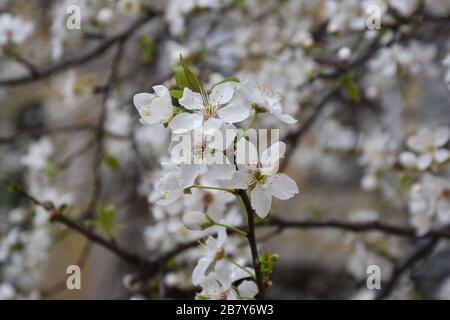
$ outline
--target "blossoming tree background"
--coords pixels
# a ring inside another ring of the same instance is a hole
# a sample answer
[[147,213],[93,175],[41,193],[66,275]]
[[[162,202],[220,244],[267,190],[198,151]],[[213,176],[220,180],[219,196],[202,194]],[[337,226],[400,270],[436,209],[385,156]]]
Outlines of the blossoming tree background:
[[[4,1],[0,1],[0,94],[2,98],[0,113],[0,299],[55,298],[163,299],[170,298],[225,299],[299,298],[382,299],[450,299],[450,150],[450,2],[446,0],[285,0],[187,0],[154,1],[126,0]],[[279,129],[279,140],[261,149],[250,138],[252,130]],[[68,290],[66,269],[72,264],[81,268],[81,289]],[[191,163],[187,164],[173,143],[182,139],[195,139],[187,154]],[[212,143],[207,134],[229,132],[232,138],[224,144]],[[372,288],[367,281],[374,267],[379,271],[380,287]],[[251,157],[239,163],[238,150],[250,150]],[[209,157],[222,160],[220,164],[204,160]]]

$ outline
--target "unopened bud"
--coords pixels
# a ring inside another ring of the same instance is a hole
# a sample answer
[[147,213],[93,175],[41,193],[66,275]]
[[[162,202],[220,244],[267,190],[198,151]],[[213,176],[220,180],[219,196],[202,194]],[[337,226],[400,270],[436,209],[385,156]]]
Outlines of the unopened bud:
[[198,211],[193,211],[186,213],[183,217],[183,222],[186,228],[190,229],[191,230],[202,230],[211,226],[214,225],[214,221],[205,213]]

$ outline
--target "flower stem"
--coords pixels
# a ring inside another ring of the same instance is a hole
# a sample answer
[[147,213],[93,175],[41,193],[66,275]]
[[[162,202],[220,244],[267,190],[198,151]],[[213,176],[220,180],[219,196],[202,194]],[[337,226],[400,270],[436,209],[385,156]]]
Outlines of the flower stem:
[[247,236],[250,246],[254,268],[255,269],[256,281],[258,288],[258,292],[257,299],[265,299],[265,288],[262,274],[261,269],[255,234],[255,224],[254,217],[255,213],[252,207],[248,196],[245,190],[237,190],[237,193],[242,200],[244,204],[246,210],[248,226]]
[[246,128],[246,131],[251,128],[253,124],[256,119],[258,113],[255,109],[252,116],[252,117]]
[[229,262],[233,264],[237,267],[239,268],[250,275],[251,278],[256,281],[255,276],[248,270],[244,267],[239,264],[231,258],[226,256],[225,256],[222,258]]
[[229,229],[245,237],[247,237],[247,233],[244,231],[230,225],[220,223],[216,222],[213,223],[216,225],[221,226]]
[[256,119],[258,113],[255,109],[252,116],[252,117],[246,127],[242,136],[240,137],[242,138],[246,136],[247,136],[248,132],[248,131],[252,126],[253,124]]
[[198,189],[202,189],[217,190],[232,193],[230,194],[234,194],[236,193],[234,189],[230,189],[219,187],[208,186],[198,185],[193,185],[185,189],[197,188]]

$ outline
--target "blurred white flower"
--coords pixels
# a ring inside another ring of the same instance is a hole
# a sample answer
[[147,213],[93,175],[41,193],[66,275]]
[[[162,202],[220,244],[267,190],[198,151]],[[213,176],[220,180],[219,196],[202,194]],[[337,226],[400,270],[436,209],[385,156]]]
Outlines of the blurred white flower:
[[171,97],[169,90],[163,85],[159,85],[153,87],[155,94],[147,93],[141,93],[134,95],[133,102],[140,115],[140,123],[149,125],[162,124],[168,122],[172,118],[173,114],[173,109]]
[[409,198],[409,209],[411,216],[411,223],[419,235],[423,235],[427,233],[435,223],[445,224],[450,223],[450,182],[444,179],[433,176],[429,174],[425,174],[422,178],[420,183],[414,184],[411,188]]
[[112,22],[114,18],[114,10],[108,7],[104,7],[99,10],[96,17],[98,22],[103,25],[106,25]]
[[411,169],[415,169],[417,165],[417,157],[414,153],[407,151],[403,151],[399,156],[399,162],[405,167]]
[[24,20],[18,16],[13,16],[9,13],[5,13],[0,16],[0,45],[4,45],[10,42],[17,44],[23,44],[33,31],[33,23]]
[[338,55],[338,59],[342,61],[346,61],[350,60],[352,54],[351,50],[347,47],[343,47],[339,49],[337,55]]
[[408,16],[412,14],[417,8],[420,2],[419,0],[411,0],[407,1],[401,0],[388,0],[389,4],[402,15],[404,16]]
[[28,153],[21,158],[22,165],[29,167],[33,169],[38,170],[43,169],[48,162],[49,158],[53,155],[54,150],[53,145],[49,137],[43,137],[38,141],[30,144],[28,149]]
[[13,286],[10,283],[4,282],[0,284],[0,300],[9,300],[14,299],[16,295],[16,291]]
[[439,287],[438,290],[437,294],[437,298],[441,300],[450,300],[450,277],[447,277],[442,283]]
[[407,142],[407,146],[412,150],[419,154],[417,160],[417,168],[421,170],[427,169],[434,161],[439,164],[440,164],[446,161],[450,158],[450,153],[447,149],[443,148],[449,140],[450,134],[450,130],[446,127],[441,127],[434,129],[422,128],[414,135],[408,138]]
[[117,6],[119,13],[121,13],[134,16],[139,14],[141,7],[141,1],[139,0],[119,0],[117,4]]

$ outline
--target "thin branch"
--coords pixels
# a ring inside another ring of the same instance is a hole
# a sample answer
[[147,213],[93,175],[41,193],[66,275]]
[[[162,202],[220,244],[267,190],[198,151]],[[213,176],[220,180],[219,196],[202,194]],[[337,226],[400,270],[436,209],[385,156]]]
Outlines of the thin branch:
[[121,247],[115,242],[104,238],[97,234],[91,229],[64,215],[61,209],[55,207],[54,203],[47,201],[42,201],[29,194],[26,192],[16,184],[8,181],[2,181],[15,192],[31,201],[35,205],[44,209],[49,213],[51,222],[57,222],[73,230],[86,237],[86,238],[94,243],[99,245],[113,253],[126,262],[149,272],[153,273],[158,267],[157,263],[149,260],[139,255],[130,252]]
[[87,211],[88,215],[87,218],[90,218],[90,214],[93,212],[97,202],[100,197],[102,192],[101,179],[101,172],[99,169],[103,155],[103,140],[105,133],[104,129],[107,115],[107,102],[110,93],[117,79],[120,63],[123,56],[124,48],[126,42],[131,33],[128,36],[121,39],[118,44],[117,51],[113,59],[111,67],[111,71],[103,91],[102,100],[99,117],[98,118],[96,128],[96,136],[94,141],[95,149],[95,154],[93,166],[93,189],[92,196],[89,203]]
[[386,285],[381,289],[380,293],[376,296],[376,300],[380,300],[388,297],[398,282],[405,273],[412,268],[420,261],[426,259],[430,255],[437,244],[439,239],[438,237],[434,237],[425,244],[416,249],[404,262],[395,268],[392,276]]
[[79,56],[73,57],[52,66],[40,68],[34,67],[34,72],[26,75],[13,78],[5,79],[0,80],[0,86],[15,86],[29,83],[48,78],[54,75],[62,72],[70,68],[82,65],[95,59],[101,56],[111,48],[115,44],[131,36],[141,27],[150,20],[159,15],[159,13],[151,10],[147,10],[146,15],[135,22],[125,30],[105,40],[94,48],[87,51]]
[[83,131],[94,131],[96,126],[86,123],[80,123],[78,124],[74,124],[64,125],[56,127],[32,127],[15,133],[9,136],[0,137],[0,144],[9,144],[13,143],[18,139],[26,135],[39,135],[59,133],[65,134],[69,134],[74,132]]
[[361,232],[376,231],[385,233],[390,235],[417,239],[434,237],[450,239],[450,232],[447,228],[437,229],[433,229],[424,235],[419,236],[414,229],[407,227],[403,227],[390,224],[386,224],[378,222],[358,222],[335,220],[289,220],[273,217],[268,221],[257,226],[262,227],[276,227],[281,230],[294,228],[303,229],[317,229],[332,228],[355,232]]

